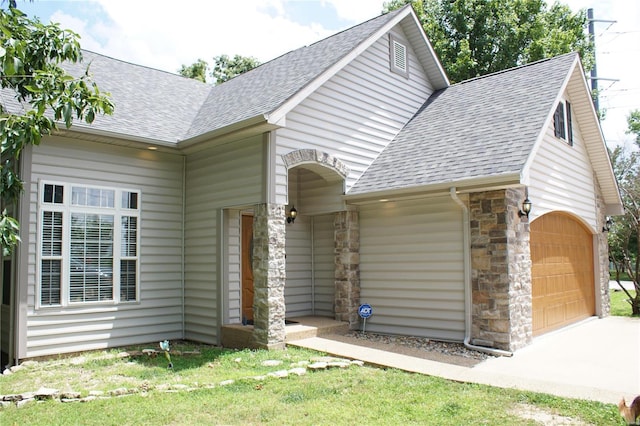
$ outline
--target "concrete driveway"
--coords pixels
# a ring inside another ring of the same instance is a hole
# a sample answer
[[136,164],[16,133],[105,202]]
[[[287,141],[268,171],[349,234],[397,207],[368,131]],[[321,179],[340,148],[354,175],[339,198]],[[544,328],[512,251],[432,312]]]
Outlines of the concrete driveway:
[[485,361],[472,368],[475,372],[495,376],[494,381],[507,385],[510,381],[516,387],[563,396],[617,403],[623,396],[629,401],[640,394],[640,318],[612,317],[598,319],[594,317],[566,328],[535,338],[531,345],[518,351],[511,358],[493,358]]
[[569,327],[535,338],[531,345],[518,351],[511,357],[491,358],[472,367],[467,367],[429,360],[341,342],[327,337],[313,337],[288,343],[347,358],[356,359],[369,363],[452,380],[547,393],[563,397],[584,399],[616,404],[624,396],[628,402],[640,393],[640,318],[612,317],[601,319],[594,317]]

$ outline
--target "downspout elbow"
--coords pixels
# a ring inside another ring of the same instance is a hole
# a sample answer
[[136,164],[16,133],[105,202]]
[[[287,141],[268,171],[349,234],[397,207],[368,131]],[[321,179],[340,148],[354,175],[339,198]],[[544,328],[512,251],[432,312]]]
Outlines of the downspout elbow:
[[463,215],[462,224],[463,228],[464,274],[464,288],[465,310],[465,334],[463,343],[466,348],[496,356],[505,356],[509,357],[514,354],[509,351],[481,346],[471,344],[471,332],[472,312],[471,295],[472,297],[471,278],[470,238],[469,210],[465,203],[459,198],[455,187],[450,187],[450,195],[453,201],[461,208]]

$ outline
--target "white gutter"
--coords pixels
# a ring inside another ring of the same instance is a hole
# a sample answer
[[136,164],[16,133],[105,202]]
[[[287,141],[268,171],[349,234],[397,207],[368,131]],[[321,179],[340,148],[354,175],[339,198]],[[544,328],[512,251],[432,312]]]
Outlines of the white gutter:
[[502,189],[522,186],[520,172],[508,173],[492,176],[478,177],[453,181],[431,184],[424,184],[410,187],[400,188],[393,188],[377,191],[370,191],[356,194],[348,193],[343,195],[343,199],[352,204],[359,204],[369,202],[375,202],[382,198],[394,198],[424,194],[445,194],[449,191],[451,187],[460,188],[461,193],[484,191],[495,189]]
[[464,266],[464,286],[465,308],[465,335],[463,343],[466,348],[477,351],[499,356],[512,356],[513,352],[497,349],[474,345],[470,343],[471,335],[472,313],[471,261],[470,254],[470,236],[469,211],[465,203],[458,197],[455,187],[451,187],[449,192],[452,199],[455,202],[461,207],[463,214],[462,224],[463,228]]
[[311,291],[312,315],[316,316],[315,309],[316,311],[315,302],[315,249],[314,251],[315,243],[315,236],[314,231],[315,225],[315,216],[311,216],[311,259]]

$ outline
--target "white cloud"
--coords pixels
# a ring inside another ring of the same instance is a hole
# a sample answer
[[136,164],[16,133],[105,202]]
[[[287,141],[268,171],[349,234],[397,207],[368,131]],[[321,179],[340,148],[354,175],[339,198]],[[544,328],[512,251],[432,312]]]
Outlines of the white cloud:
[[333,6],[336,10],[339,18],[356,22],[362,22],[377,16],[382,12],[384,0],[379,1],[375,0],[323,0],[325,1]]
[[94,8],[100,8],[104,11],[95,22],[90,22],[79,6],[76,13],[68,8],[66,13],[58,11],[49,18],[61,23],[64,28],[72,29],[80,34],[83,48],[124,60],[176,73],[181,64],[190,64],[201,58],[211,62],[213,57],[222,54],[253,56],[264,62],[289,51],[314,42],[330,35],[336,31],[326,29],[319,24],[303,25],[293,21],[286,16],[283,0],[248,0],[228,2],[214,2],[199,0],[183,0],[179,2],[166,0],[138,0],[134,1],[114,0],[98,0],[92,3]]
[[[284,53],[328,36],[332,33],[318,25],[303,26],[286,18],[282,1],[246,0],[239,2],[209,2],[193,0],[183,0],[179,2],[165,0],[145,1],[98,0],[111,22],[110,27],[102,28],[101,33],[109,32],[106,42],[100,46],[99,52],[108,52],[113,56],[170,71],[175,72],[181,64],[189,64],[200,58],[210,61],[215,56],[222,54],[253,56],[262,61],[266,61]],[[100,38],[91,36],[93,29],[89,29],[90,43]]]

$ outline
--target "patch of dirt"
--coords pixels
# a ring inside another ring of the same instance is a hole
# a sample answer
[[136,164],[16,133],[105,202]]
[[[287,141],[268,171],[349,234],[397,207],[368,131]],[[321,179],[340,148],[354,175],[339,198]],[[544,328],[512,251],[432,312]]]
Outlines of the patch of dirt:
[[472,367],[492,356],[484,353],[467,349],[463,344],[455,343],[434,341],[426,338],[420,338],[409,336],[392,336],[373,333],[364,333],[359,332],[349,332],[343,335],[339,334],[334,334],[322,336],[324,338],[342,342],[376,349],[434,361],[468,367]]
[[513,409],[508,412],[523,419],[536,421],[536,423],[547,426],[560,426],[564,425],[579,426],[590,426],[590,425],[574,418],[558,415],[535,406],[524,404],[516,404]]

